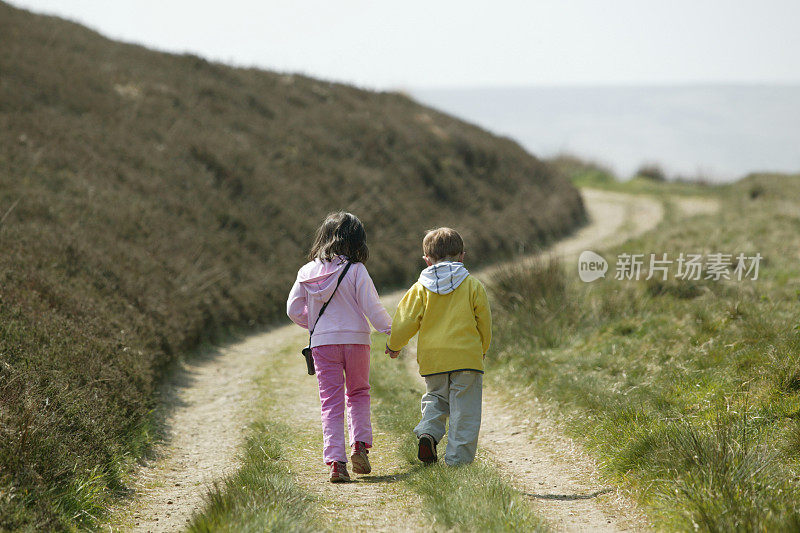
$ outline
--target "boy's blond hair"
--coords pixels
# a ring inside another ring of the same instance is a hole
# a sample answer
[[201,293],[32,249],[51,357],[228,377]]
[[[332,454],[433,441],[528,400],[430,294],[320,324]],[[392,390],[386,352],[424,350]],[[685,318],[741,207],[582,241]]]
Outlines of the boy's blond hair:
[[447,259],[458,259],[458,257],[464,250],[463,240],[459,233],[451,228],[445,227],[441,227],[427,232],[423,240],[423,251],[426,256],[432,260],[437,261],[441,261]]

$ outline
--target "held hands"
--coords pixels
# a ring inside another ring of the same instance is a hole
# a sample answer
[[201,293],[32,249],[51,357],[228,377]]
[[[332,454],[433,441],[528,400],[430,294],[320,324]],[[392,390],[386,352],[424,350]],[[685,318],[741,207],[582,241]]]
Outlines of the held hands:
[[391,350],[388,346],[388,342],[386,345],[385,354],[388,354],[391,358],[395,359],[399,356],[400,352],[399,350],[397,351]]

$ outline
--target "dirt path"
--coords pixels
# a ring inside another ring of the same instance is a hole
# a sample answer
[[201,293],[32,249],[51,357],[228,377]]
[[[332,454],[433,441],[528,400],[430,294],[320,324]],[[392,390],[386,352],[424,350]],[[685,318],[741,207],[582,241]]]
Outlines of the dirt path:
[[[210,483],[235,469],[237,454],[244,439],[244,429],[253,418],[252,405],[257,389],[254,379],[268,368],[281,368],[274,375],[271,392],[294,409],[281,411],[280,419],[310,430],[309,435],[319,433],[318,403],[315,379],[304,375],[304,364],[300,357],[275,360],[286,345],[303,343],[304,333],[294,326],[285,326],[252,336],[183,364],[164,392],[169,439],[158,451],[158,457],[139,468],[134,476],[137,499],[132,505],[116,511],[110,530],[159,532],[183,530],[193,512],[202,507],[204,494]],[[397,530],[397,517],[402,516],[406,529],[420,529],[422,521],[409,510],[419,508],[411,495],[400,491],[399,484],[392,483],[400,468],[389,453],[371,457],[378,475],[343,487],[354,496],[347,501],[347,513],[330,496],[331,486],[320,473],[319,443],[311,440],[307,449],[297,450],[291,461],[299,482],[320,497],[332,526],[353,523],[352,518],[374,530]],[[538,461],[529,453],[509,457],[508,449],[529,450],[528,436],[545,423],[546,417],[519,419],[512,417],[501,401],[488,392],[483,433],[486,448],[511,461],[499,466],[524,490],[532,495],[540,494],[546,486],[548,494],[585,495],[594,485],[574,485],[572,479],[591,479],[576,472],[573,451],[578,449],[568,440],[534,444],[552,459]],[[572,237],[556,244],[551,251],[560,255],[575,254],[588,247],[595,248],[623,240],[634,234],[654,227],[664,214],[660,203],[648,197],[588,190],[583,193],[592,222]],[[574,530],[601,525],[600,514],[593,515],[598,499],[579,496],[567,505],[542,505],[542,513],[555,524]],[[375,432],[376,448],[390,450],[393,445],[377,426]],[[583,461],[577,470],[593,472],[589,459],[576,451]],[[568,454],[557,455],[546,449],[554,442],[561,442],[556,448]],[[594,519],[574,522],[568,517],[576,513]],[[713,209],[707,205],[699,208],[694,198],[693,212]],[[384,301],[397,301],[401,294],[391,294]],[[531,462],[539,465],[536,469],[519,466]],[[517,433],[508,430],[511,426],[524,429]],[[605,520],[607,505],[599,511]],[[557,501],[546,495],[544,502]]]
[[151,532],[179,531],[185,528],[191,514],[202,507],[204,493],[211,482],[228,474],[236,467],[235,459],[242,443],[247,425],[252,419],[251,405],[255,392],[253,377],[269,364],[269,357],[291,341],[302,343],[303,334],[296,327],[285,326],[252,336],[218,350],[208,352],[182,364],[164,390],[166,422],[169,431],[168,440],[158,451],[155,459],[140,467],[134,475],[137,501],[128,508],[117,510],[112,528],[124,531]]
[[578,444],[564,434],[553,421],[555,417],[532,396],[527,396],[512,404],[507,397],[488,387],[484,391],[483,415],[480,442],[486,457],[496,465],[515,486],[530,498],[538,512],[558,531],[614,532],[625,531],[645,531],[649,529],[646,518],[622,492],[600,481],[597,463]]

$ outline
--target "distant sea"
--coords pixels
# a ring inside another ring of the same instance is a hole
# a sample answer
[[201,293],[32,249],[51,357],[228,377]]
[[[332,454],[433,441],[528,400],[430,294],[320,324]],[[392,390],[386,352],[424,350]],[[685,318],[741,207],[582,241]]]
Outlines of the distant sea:
[[480,126],[494,133],[511,137],[536,156],[547,157],[564,152],[599,162],[611,168],[622,178],[630,177],[643,163],[658,163],[671,177],[704,178],[710,181],[732,181],[754,171],[800,172],[800,85],[701,85],[695,86],[669,86],[533,87],[466,89],[423,89],[409,91],[416,100]]

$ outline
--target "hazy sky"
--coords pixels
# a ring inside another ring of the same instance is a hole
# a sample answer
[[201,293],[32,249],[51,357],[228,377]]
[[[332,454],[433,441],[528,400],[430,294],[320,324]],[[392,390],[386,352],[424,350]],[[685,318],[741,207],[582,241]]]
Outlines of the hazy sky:
[[389,1],[319,0],[291,1],[247,0],[11,0],[14,5],[71,18],[112,37],[174,52],[190,52],[229,63],[295,72],[377,88],[550,84],[638,84],[724,82],[800,82],[800,2],[794,0],[499,0],[486,1],[416,0]]

